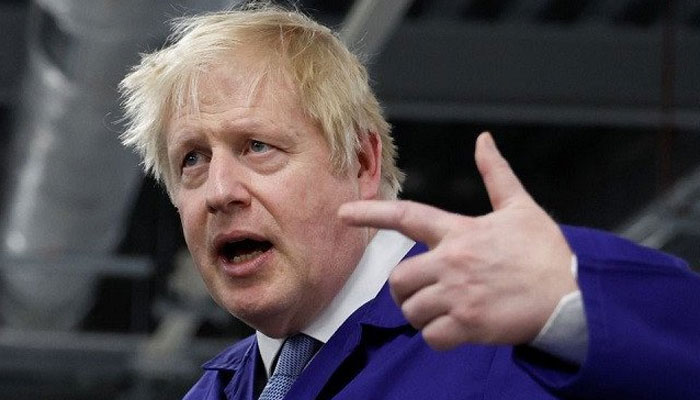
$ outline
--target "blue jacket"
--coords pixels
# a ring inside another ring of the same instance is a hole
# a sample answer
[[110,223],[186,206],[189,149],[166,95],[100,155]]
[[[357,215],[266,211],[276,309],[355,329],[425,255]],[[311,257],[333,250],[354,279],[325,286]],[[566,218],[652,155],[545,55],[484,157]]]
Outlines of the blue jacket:
[[[287,395],[288,399],[346,399],[359,400],[382,399],[524,399],[700,399],[700,276],[690,272],[682,261],[601,232],[580,228],[564,227],[564,234],[579,260],[578,282],[582,291],[589,332],[589,349],[584,365],[576,367],[557,360],[528,346],[499,346],[465,345],[450,351],[438,352],[429,348],[416,330],[409,325],[391,298],[386,284],[377,296],[352,314],[312,360]],[[184,398],[188,400],[211,399],[253,399],[254,376],[260,362],[255,336],[251,336],[235,344],[204,365],[205,373]],[[408,257],[426,250],[419,243],[409,252]]]

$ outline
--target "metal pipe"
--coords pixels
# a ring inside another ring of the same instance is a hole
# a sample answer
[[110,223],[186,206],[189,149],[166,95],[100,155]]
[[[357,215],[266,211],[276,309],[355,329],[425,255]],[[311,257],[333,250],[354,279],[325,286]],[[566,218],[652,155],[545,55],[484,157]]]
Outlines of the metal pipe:
[[[0,252],[5,253],[5,259],[40,258],[56,268],[20,268],[21,263],[3,266],[0,277],[0,315],[6,324],[17,328],[69,329],[77,324],[92,305],[92,294],[101,265],[85,268],[67,263],[63,259],[86,254],[93,258],[111,255],[124,234],[124,224],[141,177],[136,156],[121,146],[118,139],[118,102],[116,86],[127,70],[137,59],[138,50],[159,45],[167,33],[166,18],[177,15],[178,11],[168,2],[145,2],[138,0],[35,0],[32,6],[28,36],[28,69],[23,88],[19,122],[9,152],[9,175],[0,222]],[[220,8],[226,1],[197,1],[196,8]],[[194,0],[182,5],[182,10],[191,10]]]

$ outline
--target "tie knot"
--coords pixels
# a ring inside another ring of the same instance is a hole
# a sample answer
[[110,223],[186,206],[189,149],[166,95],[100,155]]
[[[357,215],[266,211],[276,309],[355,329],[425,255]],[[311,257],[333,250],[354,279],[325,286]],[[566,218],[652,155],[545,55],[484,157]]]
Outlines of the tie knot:
[[320,342],[307,335],[301,333],[290,337],[286,340],[282,347],[276,367],[273,375],[277,375],[298,376],[309,361],[319,348]]

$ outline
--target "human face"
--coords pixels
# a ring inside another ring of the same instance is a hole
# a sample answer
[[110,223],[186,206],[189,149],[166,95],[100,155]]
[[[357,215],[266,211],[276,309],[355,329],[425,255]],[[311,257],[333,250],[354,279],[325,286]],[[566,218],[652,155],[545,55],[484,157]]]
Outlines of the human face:
[[336,295],[358,262],[371,236],[370,230],[345,226],[336,217],[338,207],[346,201],[377,197],[380,147],[377,141],[363,139],[363,152],[346,173],[336,173],[330,162],[329,148],[318,125],[305,115],[290,84],[283,76],[265,79],[256,91],[249,88],[256,65],[240,62],[214,68],[204,76],[199,86],[198,113],[190,106],[170,119],[166,134],[173,200],[179,211],[187,245],[212,297],[225,309],[253,327],[272,337],[281,337],[303,329]]

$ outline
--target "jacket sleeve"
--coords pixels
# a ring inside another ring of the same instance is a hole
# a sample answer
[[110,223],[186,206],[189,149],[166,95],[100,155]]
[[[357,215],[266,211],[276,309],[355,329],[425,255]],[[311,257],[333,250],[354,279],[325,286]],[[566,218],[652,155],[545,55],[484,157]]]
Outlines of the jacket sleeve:
[[690,271],[684,262],[672,256],[640,246],[609,234],[585,228],[563,227],[563,232],[579,260],[578,281],[582,293],[589,334],[589,344],[584,363],[579,368],[559,362],[529,346],[518,346],[513,353],[516,363],[542,385],[560,397],[579,399],[700,399],[700,275]]

